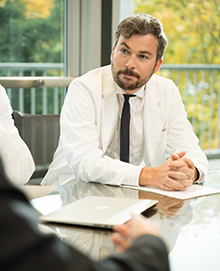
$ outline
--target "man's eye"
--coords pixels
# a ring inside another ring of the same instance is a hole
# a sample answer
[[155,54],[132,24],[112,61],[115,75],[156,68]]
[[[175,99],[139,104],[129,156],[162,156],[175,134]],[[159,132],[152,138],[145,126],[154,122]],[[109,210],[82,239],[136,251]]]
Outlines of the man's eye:
[[142,59],[147,59],[147,56],[145,55],[140,55],[139,57]]
[[121,49],[121,52],[123,53],[127,53],[129,52],[125,49]]

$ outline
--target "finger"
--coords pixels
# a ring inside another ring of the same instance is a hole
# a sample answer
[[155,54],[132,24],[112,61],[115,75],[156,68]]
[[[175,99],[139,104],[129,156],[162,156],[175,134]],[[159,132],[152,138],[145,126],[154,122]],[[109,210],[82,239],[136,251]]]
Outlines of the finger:
[[183,203],[178,204],[180,205],[170,208],[163,208],[163,205],[162,208],[160,210],[167,216],[165,217],[170,217],[177,213],[183,205]]
[[187,152],[183,151],[175,154],[171,154],[171,157],[173,161],[180,159],[186,163],[190,168],[194,168],[194,164],[192,160],[186,157],[184,157],[186,153]]
[[175,185],[175,186],[178,190],[185,191],[188,187],[192,185],[193,181],[192,180],[187,178],[188,179],[181,179],[183,180],[178,179],[174,179],[181,185],[179,186]]
[[169,187],[164,184],[163,184],[159,187],[162,189],[168,191],[178,191],[178,189],[176,189]]
[[184,167],[180,168],[170,168],[170,169],[167,174],[170,177],[174,179],[180,181],[178,180],[191,179],[192,181],[194,174],[194,170],[190,169],[187,167]]
[[130,237],[130,230],[131,232],[130,227],[131,229],[130,221],[129,221],[126,223],[121,225],[117,225],[113,227],[113,230],[126,238]]
[[174,162],[175,160],[179,159],[179,156],[176,154],[171,154],[171,157]]
[[179,181],[187,179],[191,179],[193,176],[193,172],[194,171],[185,169],[184,171],[180,171],[179,169],[179,171],[173,170],[168,171],[167,175],[171,178],[175,179],[175,180]]
[[188,185],[187,186],[186,181],[182,181],[182,182],[178,180],[175,180],[167,176],[165,178],[165,182],[163,183],[161,188],[165,190],[174,191],[185,191]]
[[117,251],[121,252],[128,248],[129,246],[129,241],[125,238],[119,234],[117,233],[113,233],[112,236],[112,240],[114,244],[118,247],[117,250]]
[[113,233],[112,235],[112,239],[115,244],[121,246],[126,246],[128,243],[128,239],[118,233]]
[[182,199],[179,199],[167,197],[168,198],[164,201],[160,203],[165,206],[167,209],[176,207],[177,205],[177,207],[181,205],[182,207],[183,201]]
[[131,228],[132,234],[131,239],[127,239],[130,241],[137,238],[138,237],[145,234],[149,234],[154,235],[158,237],[162,237],[162,233],[160,228],[158,225],[158,224],[151,222],[141,215],[132,215],[131,224],[132,224]]
[[179,191],[184,189],[184,185],[183,185],[180,183],[167,176],[166,178],[165,176],[164,182],[165,183],[161,184],[160,188],[167,191]]
[[184,161],[180,159],[178,160],[172,161],[167,165],[171,168],[175,168],[188,167],[188,164]]
[[186,157],[185,156],[182,160],[186,163],[187,163],[187,164],[192,170],[194,168],[194,164],[192,160]]
[[179,152],[176,154],[180,157],[178,158],[182,158],[184,155],[185,157],[186,151],[180,151],[182,152]]
[[186,180],[190,182],[189,186],[191,184],[193,177],[194,173],[193,170],[190,170],[186,168],[183,168],[181,171],[181,169],[177,171],[178,170],[172,170],[168,171],[167,175],[170,179],[171,178],[176,181],[181,182],[181,183],[186,185],[185,180],[186,182]]
[[172,167],[171,169],[171,166],[168,172],[167,171],[167,176],[168,176],[176,180],[176,181],[180,181],[186,179],[193,180],[194,176],[194,170],[187,167]]

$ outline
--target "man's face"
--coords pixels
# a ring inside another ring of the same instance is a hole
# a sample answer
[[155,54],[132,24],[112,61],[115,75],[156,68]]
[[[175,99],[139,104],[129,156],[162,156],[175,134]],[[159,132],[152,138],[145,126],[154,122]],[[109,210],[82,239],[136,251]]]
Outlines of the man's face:
[[157,45],[158,41],[152,34],[143,35],[135,34],[127,39],[122,36],[120,36],[116,47],[113,47],[111,58],[112,63],[111,64],[113,77],[118,86],[122,88],[127,94],[131,94],[137,91],[151,78],[152,74],[157,72],[162,62],[162,58],[156,62]]

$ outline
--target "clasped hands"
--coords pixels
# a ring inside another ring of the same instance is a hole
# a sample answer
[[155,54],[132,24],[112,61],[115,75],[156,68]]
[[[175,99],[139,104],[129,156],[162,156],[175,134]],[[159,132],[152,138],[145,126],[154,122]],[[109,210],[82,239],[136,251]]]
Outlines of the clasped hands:
[[183,151],[176,154],[172,154],[170,158],[162,165],[154,168],[150,168],[144,167],[140,173],[139,182],[140,185],[149,186],[155,186],[168,191],[172,191],[176,190],[183,191],[187,189],[198,177],[198,172],[193,163],[188,157],[184,157],[187,152]]
[[[154,168],[150,168],[144,167],[140,173],[139,182],[140,185],[145,185],[156,186],[168,191],[179,190],[183,191],[187,189],[198,177],[198,172],[193,163],[188,157],[184,157],[187,152],[183,151],[176,154],[172,154],[170,158],[162,165],[158,167]],[[126,223],[122,225],[117,226],[114,228],[115,232],[112,236],[112,240],[117,246],[117,251],[122,252],[129,248],[135,239],[144,234],[148,234],[156,236],[160,238],[162,235],[161,230],[158,225],[151,222],[146,219],[140,215],[136,216],[133,215],[131,220]]]

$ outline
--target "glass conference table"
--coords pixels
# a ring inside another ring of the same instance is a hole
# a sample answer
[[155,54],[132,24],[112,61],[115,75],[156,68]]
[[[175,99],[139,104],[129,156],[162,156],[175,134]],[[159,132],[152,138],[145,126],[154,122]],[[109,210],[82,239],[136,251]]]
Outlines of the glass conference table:
[[[170,266],[172,271],[208,271],[206,270],[215,271],[220,270],[220,194],[205,196],[187,200],[182,200],[152,193],[125,188],[91,183],[82,183],[75,180],[57,188],[47,195],[31,200],[34,206],[40,214],[47,214],[60,208],[72,202],[87,196],[103,196],[124,198],[155,199],[159,201],[156,207],[144,213],[147,218],[153,221],[157,221],[160,225],[162,229],[165,242],[168,248],[169,254]],[[112,231],[107,229],[101,229],[89,227],[85,227],[47,223],[46,225],[57,233],[61,237],[63,241],[75,247],[93,259],[99,260],[115,252],[115,247],[111,240]],[[205,178],[204,186],[220,189],[220,170],[211,170]]]

